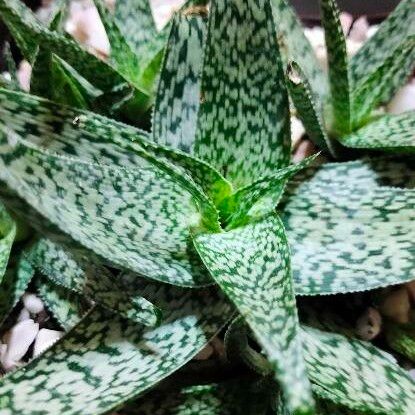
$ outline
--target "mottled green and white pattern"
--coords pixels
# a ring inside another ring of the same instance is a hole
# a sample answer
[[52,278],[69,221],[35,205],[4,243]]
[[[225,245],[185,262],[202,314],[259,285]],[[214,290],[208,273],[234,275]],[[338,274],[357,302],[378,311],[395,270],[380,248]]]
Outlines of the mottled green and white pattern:
[[[179,177],[167,167],[144,155],[135,159],[141,162],[133,168],[120,168],[115,165],[101,165],[65,155],[57,155],[24,140],[13,130],[13,123],[5,127],[6,135],[0,140],[1,178],[30,204],[65,232],[98,254],[111,259],[116,264],[141,273],[151,278],[173,282],[179,285],[193,285],[207,282],[205,272],[192,252],[190,244],[190,229],[209,228],[218,229],[216,212],[213,207],[190,182]],[[201,196],[205,201],[197,200]]]
[[93,306],[89,301],[78,294],[61,286],[57,285],[53,283],[45,277],[37,278],[36,283],[37,292],[44,303],[47,309],[66,332],[71,329],[77,324],[78,324],[91,308]]
[[216,168],[237,187],[243,186],[256,179],[288,164],[290,151],[289,116],[288,100],[281,60],[276,42],[276,36],[270,4],[265,0],[228,0],[212,2],[209,21],[208,36],[205,52],[201,92],[201,100],[195,149],[197,154]]
[[[413,279],[412,269],[415,258],[412,246],[415,236],[415,190],[387,187],[374,183],[376,170],[369,176],[364,163],[360,161],[352,163],[330,164],[322,167],[322,172],[317,171],[313,177],[302,181],[301,176],[294,179],[287,188],[287,194],[281,207],[292,252],[292,264],[297,294],[310,295],[362,291],[407,281]],[[352,176],[356,174],[355,184],[351,185]]]
[[195,245],[200,255],[216,282],[237,307],[255,335],[275,370],[275,375],[281,384],[288,405],[295,414],[308,413],[313,404],[312,398],[303,360],[301,342],[298,337],[298,320],[291,276],[289,250],[282,223],[276,215],[271,215],[261,221],[251,223],[228,232],[209,235],[201,235],[195,238]]
[[216,290],[194,291],[154,284],[150,295],[166,304],[168,312],[162,325],[154,329],[145,329],[141,326],[111,315],[99,309],[92,310],[82,321],[62,339],[40,357],[23,368],[0,379],[0,411],[1,415],[31,413],[77,415],[93,415],[104,414],[124,401],[134,398],[179,368],[200,351],[228,320],[233,312],[232,308]]
[[394,150],[398,152],[415,152],[415,111],[409,111],[404,113],[396,115],[385,115],[377,120],[370,123],[353,133],[340,139],[341,143],[347,147],[358,148],[385,149]]
[[302,336],[304,344],[304,353],[310,378],[313,383],[313,390],[320,397],[367,414],[391,414],[412,415],[415,411],[415,383],[410,377],[391,357],[387,357],[385,353],[368,343],[350,339],[338,334],[325,332],[303,326],[302,331]]
[[117,277],[101,265],[97,261],[89,251],[70,246],[61,245],[47,239],[42,239],[35,246],[32,258],[36,268],[50,279],[54,283],[86,297],[111,311],[127,319],[146,325],[156,325],[161,317],[161,311],[150,302],[137,293],[123,290],[117,281]]
[[178,15],[173,22],[170,37],[168,42],[162,70],[159,81],[153,119],[153,138],[155,142],[173,147],[189,153],[193,153],[196,131],[196,125],[200,101],[200,81],[203,58],[203,44],[206,34],[206,24],[203,18],[197,17],[189,17]]

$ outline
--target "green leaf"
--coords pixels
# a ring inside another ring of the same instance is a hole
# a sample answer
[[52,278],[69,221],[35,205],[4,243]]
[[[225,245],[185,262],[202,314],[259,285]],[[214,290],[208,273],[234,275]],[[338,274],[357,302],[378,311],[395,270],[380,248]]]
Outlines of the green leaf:
[[382,326],[385,337],[387,343],[390,348],[397,352],[401,354],[412,361],[415,361],[415,328],[413,324],[398,324],[392,321],[388,321]]
[[3,53],[6,65],[7,72],[9,73],[11,79],[10,80],[10,84],[12,85],[13,89],[17,91],[21,89],[20,84],[17,73],[17,67],[11,52],[10,45],[7,41],[4,45]]
[[85,298],[78,294],[61,286],[53,284],[51,281],[43,277],[37,279],[36,283],[38,295],[39,295],[48,310],[66,332],[71,329],[80,322],[92,306]]
[[[222,219],[227,225],[227,229],[234,228],[251,220],[254,220],[273,212],[282,194],[287,180],[299,171],[307,166],[315,160],[316,156],[311,156],[301,162],[276,171],[273,175],[263,177],[249,185],[241,188],[223,200],[219,206]],[[270,198],[274,203],[269,203]]]
[[247,381],[239,380],[216,384],[186,387],[180,390],[170,391],[165,392],[161,391],[156,391],[147,395],[140,400],[130,405],[122,410],[122,415],[164,415],[168,414],[183,415],[266,415],[266,410],[269,405],[267,397],[264,392],[258,392],[254,391],[252,386]]
[[8,268],[0,285],[0,323],[1,325],[17,304],[23,295],[32,279],[34,275],[35,271],[30,262],[26,258],[24,251],[18,258],[17,262],[15,265]]
[[159,34],[156,28],[149,1],[147,0],[123,0],[115,3],[115,19],[121,32],[134,51],[136,55],[145,61],[148,60],[145,56],[152,55],[164,45],[166,38],[166,30]]
[[[189,286],[209,283],[209,278],[191,247],[190,234],[201,230],[215,231],[219,229],[217,212],[209,200],[193,182],[172,166],[159,162],[143,150],[138,151],[132,156],[135,164],[131,164],[131,153],[120,148],[118,154],[126,164],[122,167],[112,162],[111,154],[102,164],[72,156],[70,145],[57,152],[40,130],[41,124],[34,123],[33,135],[28,134],[28,124],[18,125],[14,116],[7,120],[6,101],[1,101],[0,108],[6,134],[0,140],[0,177],[36,210],[83,245],[117,265],[138,272],[148,277],[180,285]],[[16,96],[14,101],[7,101],[7,106],[18,108],[20,96]],[[55,132],[62,133],[58,122],[55,126]],[[71,128],[76,131],[76,124]]]
[[383,160],[372,168],[369,160],[350,163],[328,164],[316,169],[309,169],[310,176],[299,174],[287,187],[287,194],[280,208],[283,213],[283,218],[292,252],[292,265],[297,295],[318,295],[370,290],[379,287],[405,282],[413,279],[412,269],[415,258],[415,252],[410,248],[415,237],[415,190],[384,186],[406,186],[401,181],[401,175],[415,177],[413,167],[407,171],[394,170],[398,165]]
[[415,67],[415,35],[404,40],[390,55],[386,57],[384,62],[371,73],[357,82],[354,86],[353,94],[354,106],[354,125],[359,126],[369,118],[372,112],[379,104],[388,102],[396,91],[406,83],[409,75]]
[[341,143],[348,147],[355,148],[378,149],[401,152],[415,152],[415,111],[408,111],[408,112],[396,115],[385,115],[365,126],[353,133],[340,139]]
[[[144,150],[159,160],[163,160],[168,164],[172,163],[182,170],[183,176],[188,175],[189,181],[193,181],[203,189],[212,200],[217,201],[231,193],[231,186],[219,173],[206,163],[193,157],[188,154],[155,144],[151,140],[147,133],[135,128],[98,115],[93,113],[74,109],[52,103],[27,94],[19,94],[4,90],[0,90],[0,112],[3,117],[3,123],[10,122],[15,130],[20,128],[25,137],[29,129],[31,139],[35,139],[47,144],[50,151],[59,153],[63,151],[71,156],[76,156],[94,163],[107,164],[116,164],[121,167],[129,167],[133,170],[140,161],[140,157],[135,156]],[[43,114],[35,119],[32,114]]]
[[240,313],[245,319],[275,369],[275,376],[281,384],[285,397],[290,408],[296,414],[310,413],[313,402],[303,360],[301,342],[298,337],[298,320],[291,276],[289,250],[283,226],[277,215],[272,215],[262,220],[228,232],[197,236],[194,241],[197,251],[216,282],[237,307]]
[[304,353],[309,375],[312,382],[314,392],[322,398],[358,411],[371,415],[402,414],[410,414],[415,412],[415,383],[397,363],[386,357],[386,354],[370,344],[357,340],[350,339],[338,334],[325,332],[303,326],[302,331],[304,346]]
[[206,33],[206,25],[204,20],[200,18],[195,18],[178,15],[173,21],[158,87],[153,120],[153,140],[158,143],[173,147],[189,153],[193,153],[195,140],[197,119],[200,101],[200,73],[202,69],[203,53],[203,43]]
[[302,122],[310,139],[320,148],[329,152],[332,156],[336,156],[335,143],[329,137],[323,120],[322,109],[322,104],[314,97],[309,83],[302,70],[296,62],[291,62],[288,67],[287,74],[287,84],[290,95],[297,112],[298,117]]
[[16,234],[16,225],[6,210],[4,206],[0,202],[0,283],[6,270],[9,258],[10,253]]
[[111,315],[101,309],[96,309],[91,312],[71,331],[41,356],[24,367],[0,379],[0,410],[12,413],[41,413],[45,415],[54,415],[58,413],[92,415],[97,415],[110,412],[124,402],[136,397],[182,366],[195,356],[222,327],[226,323],[233,311],[231,307],[216,290],[186,290],[164,285],[147,285],[151,300],[164,302],[168,311],[165,321],[160,327],[148,329]]
[[12,33],[24,38],[30,40],[30,48],[29,53],[22,51],[28,60],[32,61],[37,49],[37,45],[41,45],[64,60],[95,86],[103,91],[107,91],[120,84],[127,81],[116,70],[106,63],[83,49],[74,41],[62,34],[52,31],[41,25],[31,11],[18,0],[0,0],[0,15]]
[[383,65],[388,56],[403,44],[407,39],[415,34],[415,0],[401,0],[398,6],[380,26],[376,33],[369,39],[351,60],[350,65],[350,72],[352,84],[357,84],[369,74],[374,73],[377,69]]
[[123,35],[114,17],[107,8],[103,1],[104,0],[94,0],[94,2],[106,31],[111,47],[110,59],[116,68],[118,72],[134,83],[139,85],[139,75],[142,69],[140,59],[132,50]]
[[352,101],[348,61],[345,38],[340,21],[340,13],[335,0],[320,0],[322,20],[322,24],[324,28],[326,45],[327,49],[329,70],[328,72],[331,96],[332,122],[332,126],[333,132],[339,135],[350,132],[352,120]]
[[291,60],[296,61],[303,70],[307,79],[309,80],[311,88],[314,94],[321,100],[328,94],[328,84],[326,75],[318,61],[311,45],[304,33],[304,28],[300,20],[291,6],[289,1],[285,0],[271,0],[278,39],[280,46],[280,50],[286,67]]
[[49,278],[53,282],[81,295],[118,314],[123,317],[141,324],[152,326],[157,325],[161,318],[161,310],[141,296],[131,291],[122,290],[116,279],[107,269],[98,263],[88,251],[71,246],[71,247],[56,243],[47,239],[43,239],[36,244],[35,253],[33,257],[36,268]]
[[288,100],[281,60],[275,40],[276,36],[269,0],[229,0],[225,1],[213,1],[211,6],[202,80],[202,103],[200,107],[195,149],[196,154],[214,166],[237,187],[241,187],[262,176],[271,174],[274,170],[285,166],[289,163],[290,151],[289,115]]

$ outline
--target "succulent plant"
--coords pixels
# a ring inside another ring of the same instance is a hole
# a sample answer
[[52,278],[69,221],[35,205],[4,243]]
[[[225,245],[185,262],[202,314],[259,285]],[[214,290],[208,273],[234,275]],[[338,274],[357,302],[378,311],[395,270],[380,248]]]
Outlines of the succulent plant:
[[[415,409],[415,383],[388,352],[356,338],[337,320],[304,307],[305,316],[300,323],[295,297],[351,293],[399,284],[413,279],[415,224],[414,164],[412,159],[364,158],[345,163],[316,163],[316,156],[294,165],[290,163],[290,113],[284,69],[277,41],[273,10],[269,0],[237,0],[213,1],[208,10],[201,2],[187,3],[163,33],[155,32],[147,3],[133,0],[117,2],[114,16],[96,1],[112,47],[109,61],[101,61],[60,32],[61,9],[45,29],[18,0],[0,0],[0,13],[27,59],[34,66],[30,94],[17,90],[17,83],[6,81],[0,91],[0,193],[5,207],[1,211],[0,269],[1,275],[0,315],[4,321],[30,284],[34,287],[66,334],[44,353],[0,379],[0,412],[6,414],[105,414],[139,397],[122,410],[126,414],[165,414],[172,413],[247,414],[412,414]],[[243,361],[247,371],[236,370],[206,386],[201,365],[185,365],[216,336],[225,332],[227,357],[238,369]],[[33,237],[13,244],[22,223],[34,227]],[[151,89],[162,65],[155,93]]]
[[347,56],[345,36],[340,23],[339,12],[335,0],[321,0],[321,10],[322,24],[325,30],[325,37],[328,59],[328,72],[322,70],[301,28],[301,24],[285,0],[273,0],[280,43],[285,59],[287,70],[287,82],[293,103],[310,139],[320,148],[337,158],[348,156],[345,148],[406,153],[414,151],[415,111],[409,111],[398,115],[385,114],[378,110],[380,106],[388,102],[399,88],[406,83],[415,66],[415,4],[413,0],[403,0],[389,17],[380,25],[378,30],[352,58]]

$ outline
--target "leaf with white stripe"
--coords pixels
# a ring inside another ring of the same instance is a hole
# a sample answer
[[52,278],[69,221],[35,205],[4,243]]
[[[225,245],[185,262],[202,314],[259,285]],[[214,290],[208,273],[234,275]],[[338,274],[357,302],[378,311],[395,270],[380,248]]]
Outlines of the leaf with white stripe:
[[4,206],[0,202],[0,281],[2,279],[7,267],[8,262],[11,249],[15,238],[16,232],[16,225],[15,223],[6,210]]
[[146,328],[108,313],[100,309],[94,309],[76,327],[38,358],[30,362],[23,368],[0,378],[0,412],[4,414],[43,413],[41,415],[55,415],[60,412],[69,415],[97,415],[107,413],[144,392],[181,367],[196,355],[221,329],[230,317],[233,311],[228,302],[214,289],[197,291],[187,290],[160,284],[146,285],[151,301],[162,301],[167,311],[163,324],[156,328]]
[[282,223],[276,215],[271,215],[263,220],[223,233],[196,236],[194,242],[198,252],[216,282],[237,307],[240,313],[245,319],[275,369],[275,376],[281,385],[289,408],[296,414],[306,414],[312,412],[313,402],[303,359],[301,341],[298,335],[298,319],[291,275],[289,249]]
[[195,153],[216,168],[237,187],[241,187],[262,176],[271,174],[276,169],[284,167],[288,164],[290,155],[289,113],[287,92],[285,84],[283,68],[276,41],[276,34],[269,0],[228,0],[212,2],[209,17],[208,34],[203,67],[201,100],[195,149]]

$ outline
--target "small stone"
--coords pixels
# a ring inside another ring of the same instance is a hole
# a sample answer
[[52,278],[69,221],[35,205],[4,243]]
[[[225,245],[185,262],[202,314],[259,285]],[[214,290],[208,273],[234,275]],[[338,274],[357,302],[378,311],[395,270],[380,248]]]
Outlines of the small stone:
[[343,11],[340,15],[340,21],[343,31],[344,35],[347,36],[349,32],[353,22],[353,17],[350,13],[344,12]]
[[356,323],[356,334],[363,340],[368,341],[372,340],[380,333],[381,329],[382,322],[382,318],[379,312],[374,307],[369,307],[358,319]]
[[5,370],[7,371],[11,370],[20,365],[20,362],[27,352],[29,348],[35,339],[39,331],[39,325],[30,319],[18,323],[13,327],[10,330],[7,346],[7,348],[1,357],[1,363]]
[[415,110],[415,80],[412,81],[400,89],[389,103],[387,107],[387,112],[393,114],[399,114],[407,111],[411,111]]
[[295,150],[303,137],[305,133],[305,129],[301,121],[296,117],[292,116],[291,119],[291,138],[292,148]]
[[23,297],[23,303],[25,308],[32,314],[38,314],[42,311],[44,310],[44,306],[42,300],[34,294],[30,293],[25,293]]
[[58,340],[63,336],[64,332],[60,331],[52,330],[43,328],[39,332],[36,338],[34,345],[33,358],[39,355],[54,344]]
[[207,344],[194,358],[194,360],[202,361],[204,360],[208,360],[212,355],[214,351],[213,347],[209,344]]
[[379,307],[381,314],[395,321],[395,322],[404,324],[409,322],[410,308],[410,301],[408,292],[405,287],[401,287],[397,289],[392,291],[385,295],[385,296]]
[[368,37],[368,32],[370,27],[367,19],[366,16],[362,16],[355,20],[355,21],[349,33],[348,39],[356,42],[361,43],[366,41]]
[[25,308],[23,308],[20,312],[17,318],[17,322],[25,321],[26,320],[30,319],[30,312]]
[[308,157],[316,153],[317,151],[316,147],[314,145],[310,140],[307,139],[303,139],[299,144],[294,154],[292,159],[293,163],[298,163]]

